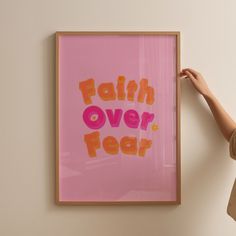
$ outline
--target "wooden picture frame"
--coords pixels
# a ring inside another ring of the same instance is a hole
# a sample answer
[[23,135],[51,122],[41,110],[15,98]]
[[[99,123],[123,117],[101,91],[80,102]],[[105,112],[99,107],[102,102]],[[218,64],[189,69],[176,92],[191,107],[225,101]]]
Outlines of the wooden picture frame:
[[[180,148],[180,84],[178,78],[180,70],[180,32],[138,31],[127,32],[121,31],[97,32],[82,31],[78,32],[56,32],[56,195],[56,203],[60,205],[93,205],[148,204],[181,204],[181,171]],[[116,142],[116,133],[120,138]],[[141,75],[136,82],[137,75]],[[100,136],[91,136],[99,133]]]

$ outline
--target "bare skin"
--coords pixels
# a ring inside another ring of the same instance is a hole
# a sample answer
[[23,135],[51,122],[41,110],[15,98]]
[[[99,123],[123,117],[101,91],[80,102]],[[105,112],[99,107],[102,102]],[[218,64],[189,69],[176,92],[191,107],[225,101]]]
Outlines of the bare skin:
[[229,141],[234,129],[236,129],[236,123],[224,109],[223,107],[217,99],[209,88],[207,84],[202,75],[198,72],[190,68],[185,68],[187,69],[183,69],[180,73],[180,77],[183,78],[189,79],[192,83],[194,87],[204,98],[209,106],[210,109],[222,133],[226,140]]

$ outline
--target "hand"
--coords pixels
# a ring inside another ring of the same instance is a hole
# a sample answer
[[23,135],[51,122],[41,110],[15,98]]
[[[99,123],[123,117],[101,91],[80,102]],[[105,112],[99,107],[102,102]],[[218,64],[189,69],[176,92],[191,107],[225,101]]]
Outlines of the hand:
[[210,96],[211,92],[209,88],[202,75],[198,72],[192,69],[188,68],[185,68],[187,69],[183,69],[180,73],[180,76],[183,78],[188,78],[192,83],[195,89],[201,94],[205,97]]

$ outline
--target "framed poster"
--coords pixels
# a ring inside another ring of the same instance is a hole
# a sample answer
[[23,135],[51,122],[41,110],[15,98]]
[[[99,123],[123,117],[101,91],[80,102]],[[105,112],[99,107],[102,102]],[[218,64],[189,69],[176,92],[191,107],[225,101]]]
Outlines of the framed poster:
[[56,32],[56,39],[56,179],[56,203],[61,204],[180,204],[180,132],[179,83],[177,79],[180,68],[180,32]]

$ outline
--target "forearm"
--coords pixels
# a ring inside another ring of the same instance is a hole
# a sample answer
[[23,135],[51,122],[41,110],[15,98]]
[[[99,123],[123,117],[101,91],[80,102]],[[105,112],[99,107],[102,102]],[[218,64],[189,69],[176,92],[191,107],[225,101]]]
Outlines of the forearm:
[[201,94],[202,94],[208,104],[217,123],[221,131],[225,138],[229,141],[234,129],[236,129],[236,124],[234,121],[224,109],[210,90],[202,75],[198,72],[192,69],[188,68],[181,70],[180,76],[190,79],[190,80],[197,91]]
[[222,133],[228,142],[234,129],[236,129],[236,124],[232,118],[230,116],[224,109],[217,99],[216,98],[210,91],[207,95],[204,95],[204,97],[209,106],[216,121]]

